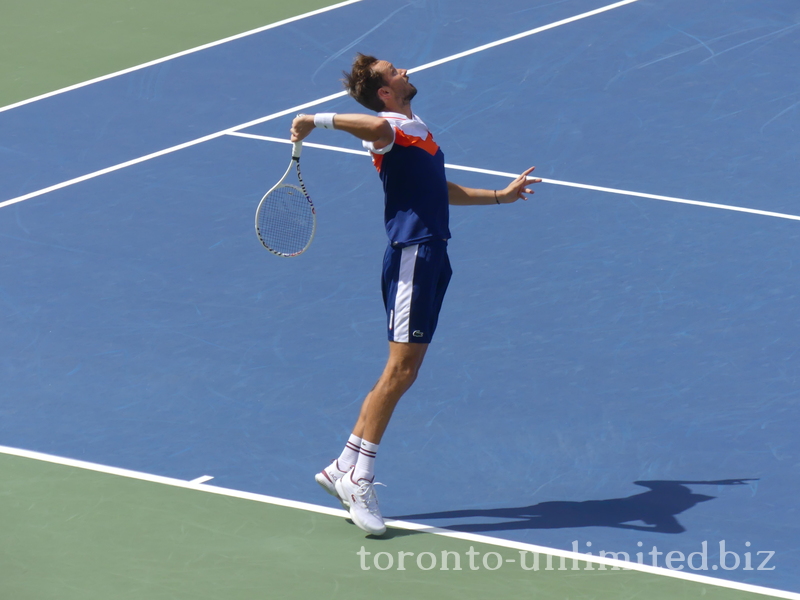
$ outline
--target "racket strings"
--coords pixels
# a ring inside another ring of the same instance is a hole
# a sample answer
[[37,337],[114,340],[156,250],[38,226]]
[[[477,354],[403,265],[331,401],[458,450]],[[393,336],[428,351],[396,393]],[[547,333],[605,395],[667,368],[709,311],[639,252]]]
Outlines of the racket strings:
[[263,201],[257,219],[258,233],[265,245],[272,251],[278,254],[289,256],[300,253],[306,248],[313,236],[315,226],[313,208],[304,193],[298,188],[288,185],[282,185],[268,194]]

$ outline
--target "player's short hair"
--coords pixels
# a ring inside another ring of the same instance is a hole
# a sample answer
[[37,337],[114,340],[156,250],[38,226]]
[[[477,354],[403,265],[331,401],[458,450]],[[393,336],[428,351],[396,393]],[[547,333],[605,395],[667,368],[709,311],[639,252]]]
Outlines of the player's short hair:
[[380,60],[375,57],[359,53],[353,63],[351,73],[343,72],[344,77],[343,82],[345,88],[352,97],[360,104],[370,110],[377,112],[385,110],[384,102],[378,97],[378,90],[386,84],[383,74],[374,70],[374,65]]

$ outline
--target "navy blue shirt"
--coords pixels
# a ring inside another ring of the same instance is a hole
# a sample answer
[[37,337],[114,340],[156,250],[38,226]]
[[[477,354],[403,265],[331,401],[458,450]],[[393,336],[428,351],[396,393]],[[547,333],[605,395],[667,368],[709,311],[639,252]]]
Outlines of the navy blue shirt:
[[427,127],[415,114],[411,120],[399,113],[383,112],[378,114],[392,126],[395,141],[384,148],[376,150],[370,142],[362,143],[370,152],[383,184],[385,199],[385,222],[387,234],[391,243],[397,246],[407,246],[432,240],[445,240],[450,238],[449,223],[449,195],[444,164],[444,156]]

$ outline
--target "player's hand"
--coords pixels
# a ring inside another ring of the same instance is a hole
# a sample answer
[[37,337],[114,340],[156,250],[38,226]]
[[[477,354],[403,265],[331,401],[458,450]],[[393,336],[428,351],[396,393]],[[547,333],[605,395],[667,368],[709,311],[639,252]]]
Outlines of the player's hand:
[[529,175],[534,171],[535,167],[531,167],[516,178],[503,190],[497,193],[497,198],[500,203],[513,203],[520,199],[525,200],[529,198],[524,194],[534,194],[533,190],[526,186],[541,182],[542,178],[529,178]]
[[315,128],[313,115],[299,115],[293,120],[290,132],[291,134],[291,141],[294,142],[300,141],[306,138],[311,132]]

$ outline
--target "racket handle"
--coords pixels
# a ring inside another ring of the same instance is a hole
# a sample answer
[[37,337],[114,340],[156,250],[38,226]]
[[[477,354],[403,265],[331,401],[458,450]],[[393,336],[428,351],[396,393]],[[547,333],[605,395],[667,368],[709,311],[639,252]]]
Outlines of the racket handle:
[[292,156],[293,159],[299,159],[300,156],[302,151],[302,141],[298,141],[293,143]]

